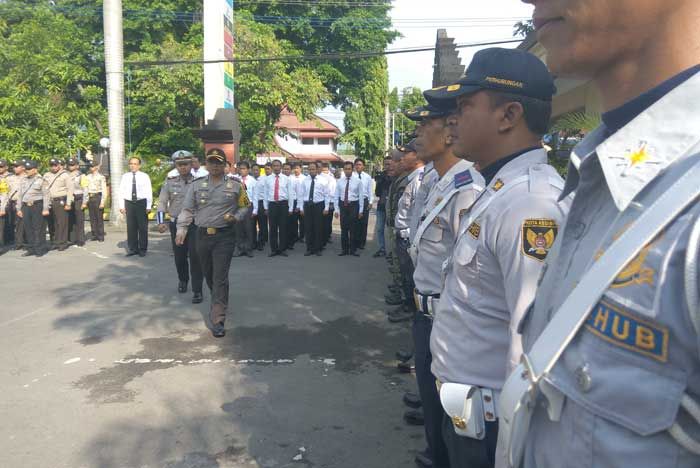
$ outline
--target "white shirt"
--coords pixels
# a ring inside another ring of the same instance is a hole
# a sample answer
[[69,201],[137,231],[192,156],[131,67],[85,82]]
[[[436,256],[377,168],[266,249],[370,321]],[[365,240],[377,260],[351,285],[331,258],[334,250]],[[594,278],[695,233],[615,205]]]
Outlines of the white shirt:
[[363,171],[362,173],[356,173],[359,177],[362,183],[363,187],[363,197],[367,199],[370,206],[373,202],[374,195],[373,190],[373,180],[371,176],[367,173]]
[[[191,173],[194,178],[204,177],[205,176],[209,174],[205,167],[204,166],[200,166],[200,168],[196,170],[193,168],[191,168]],[[179,174],[177,170],[177,168],[173,168],[172,170],[168,172],[167,177],[174,177],[178,175]]]
[[136,186],[137,200],[146,199],[146,209],[150,211],[152,204],[152,187],[150,178],[147,174],[140,171],[135,172],[137,173],[128,172],[123,174],[119,188],[119,197],[117,197],[120,209],[124,209],[125,205],[125,200],[132,200],[132,185],[134,174],[136,178]]
[[238,176],[238,179],[245,185],[247,194],[250,201],[255,205],[256,187],[257,182],[253,176],[249,175],[245,177]]
[[[264,196],[263,201],[265,210],[269,209],[269,203],[277,201],[289,201],[289,212],[293,212],[293,202],[296,198],[293,186],[292,179],[281,173],[278,175],[274,174],[265,177],[264,186]],[[278,200],[275,200],[274,194],[275,182],[279,178]]]
[[357,174],[353,173],[353,175],[349,178],[343,174],[337,182],[335,199],[336,201],[336,207],[341,207],[345,199],[346,186],[349,184],[348,195],[348,202],[359,201],[359,211],[362,212],[364,208],[363,185]]
[[[303,182],[306,176],[305,177],[302,173],[298,176],[293,174],[289,176],[292,181],[293,188],[295,195],[295,200],[299,200],[299,197],[297,195],[299,192],[299,188]],[[301,208],[298,205],[297,208]],[[299,204],[298,202],[297,205]]]
[[[314,188],[312,199],[311,202],[316,203],[324,202],[324,210],[328,210],[330,204],[331,194],[329,190],[329,183],[328,178],[324,177],[320,174],[315,175]],[[299,184],[297,192],[297,200],[299,200],[298,206],[302,212],[304,211],[303,204],[309,201],[312,180],[312,176],[306,176],[300,184]]]
[[323,173],[323,172],[318,175],[322,176],[327,179],[328,183],[330,198],[331,196],[330,202],[333,203],[335,202],[335,196],[337,181],[333,175],[334,174],[328,173]]

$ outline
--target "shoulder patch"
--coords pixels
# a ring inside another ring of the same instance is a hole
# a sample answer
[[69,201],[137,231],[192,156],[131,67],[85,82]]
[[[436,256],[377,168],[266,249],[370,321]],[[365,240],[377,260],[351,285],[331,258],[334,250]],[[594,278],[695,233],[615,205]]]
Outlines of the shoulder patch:
[[421,181],[423,180],[425,173],[425,171],[424,171],[418,174],[418,180]]
[[592,310],[585,323],[585,329],[612,345],[626,349],[662,362],[668,362],[668,350],[669,332],[668,328],[648,320],[637,317],[628,311],[613,305],[603,300]]
[[467,231],[474,239],[478,239],[480,234],[480,229],[481,229],[480,225],[476,222],[472,222],[472,224],[468,227]]
[[523,254],[539,261],[543,261],[553,244],[558,231],[558,227],[555,221],[551,219],[527,219],[523,222],[521,235],[522,239],[522,250]]
[[467,170],[454,175],[454,184],[455,188],[458,188],[473,182],[473,178],[469,170]]
[[494,192],[496,192],[500,190],[505,184],[501,179],[497,179],[493,185],[492,188]]

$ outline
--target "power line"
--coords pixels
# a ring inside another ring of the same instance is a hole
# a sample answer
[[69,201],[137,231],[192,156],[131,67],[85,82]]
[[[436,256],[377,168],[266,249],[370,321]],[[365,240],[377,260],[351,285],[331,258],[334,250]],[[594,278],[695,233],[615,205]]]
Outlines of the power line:
[[[126,62],[127,64],[136,67],[143,67],[188,64],[196,64],[237,63],[263,62],[306,60],[335,60],[365,58],[398,54],[431,51],[435,50],[435,46],[428,46],[399,49],[395,49],[377,52],[335,53],[318,54],[314,55],[282,56],[247,58],[235,57],[231,59],[207,60],[137,61]],[[522,42],[522,39],[510,39],[506,40],[462,44],[457,44],[454,48],[465,48],[485,46]]]

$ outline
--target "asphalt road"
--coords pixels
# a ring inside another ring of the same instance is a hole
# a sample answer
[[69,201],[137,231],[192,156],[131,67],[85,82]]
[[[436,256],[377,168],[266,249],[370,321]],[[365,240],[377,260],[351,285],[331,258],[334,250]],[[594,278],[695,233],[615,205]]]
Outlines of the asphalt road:
[[191,294],[178,294],[169,237],[152,232],[148,257],[124,257],[124,232],[110,230],[105,243],[92,243],[40,258],[22,258],[17,251],[0,256],[0,467],[63,467],[166,467],[170,468],[257,467],[379,468],[413,466],[413,455],[424,446],[422,428],[403,424],[402,393],[415,388],[413,378],[395,372],[394,351],[409,346],[409,326],[388,324],[383,301],[388,274],[384,260],[370,258],[377,246],[371,241],[361,257],[337,257],[338,237],[323,257],[304,257],[301,243],[288,258],[275,257],[235,258],[231,270],[231,296],[226,338],[215,340],[202,323],[210,298],[205,285],[205,304],[191,305]]

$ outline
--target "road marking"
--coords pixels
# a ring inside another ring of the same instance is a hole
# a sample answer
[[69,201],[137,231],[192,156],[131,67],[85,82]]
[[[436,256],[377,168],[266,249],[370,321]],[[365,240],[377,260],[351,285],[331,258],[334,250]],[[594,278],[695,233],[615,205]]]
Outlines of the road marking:
[[72,358],[67,360],[62,364],[67,365],[72,364],[80,361],[82,359],[79,357],[74,357],[76,358]]
[[[213,359],[205,358],[194,360],[184,361],[171,358],[132,358],[128,359],[119,359],[112,362],[123,365],[130,364],[172,363],[176,363],[188,365],[225,363],[241,365],[266,365],[264,364],[285,365],[293,364],[297,361],[293,359],[242,359],[238,360],[234,359]],[[328,358],[309,360],[313,363],[321,363],[327,366],[335,366],[335,359]]]
[[105,256],[93,251],[89,250],[83,246],[75,246],[78,248],[98,258],[103,259],[107,259],[110,257]]
[[314,314],[313,311],[309,311],[310,316],[316,321],[319,323],[323,323],[323,321]]

